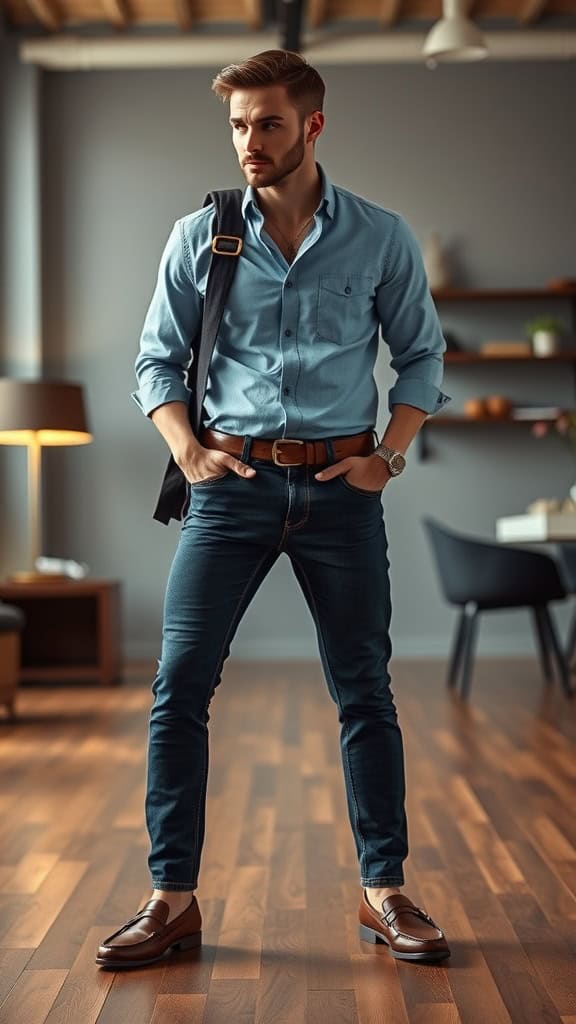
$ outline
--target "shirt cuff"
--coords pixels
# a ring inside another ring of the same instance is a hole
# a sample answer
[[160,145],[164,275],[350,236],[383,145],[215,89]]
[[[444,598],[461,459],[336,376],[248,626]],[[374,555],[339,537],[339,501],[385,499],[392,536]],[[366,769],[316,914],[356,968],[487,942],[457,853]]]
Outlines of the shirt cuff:
[[443,408],[452,399],[434,385],[425,381],[414,379],[398,380],[388,393],[388,408],[391,413],[393,404],[405,404],[413,406],[431,415]]
[[182,401],[188,406],[191,392],[186,388],[184,384],[172,381],[164,384],[153,383],[143,385],[130,395],[143,414],[149,417],[150,413],[159,406],[172,401]]

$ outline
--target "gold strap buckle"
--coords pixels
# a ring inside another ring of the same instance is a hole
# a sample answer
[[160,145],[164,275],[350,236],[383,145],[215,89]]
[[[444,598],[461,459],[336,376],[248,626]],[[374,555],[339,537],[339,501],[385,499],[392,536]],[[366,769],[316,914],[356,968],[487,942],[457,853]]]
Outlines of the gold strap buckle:
[[304,441],[297,439],[278,439],[273,441],[272,448],[272,458],[274,463],[279,466],[293,466],[300,465],[300,462],[282,462],[278,461],[278,446],[288,444],[305,445]]
[[238,236],[218,234],[213,237],[211,246],[212,252],[221,255],[237,257],[242,250],[243,240]]

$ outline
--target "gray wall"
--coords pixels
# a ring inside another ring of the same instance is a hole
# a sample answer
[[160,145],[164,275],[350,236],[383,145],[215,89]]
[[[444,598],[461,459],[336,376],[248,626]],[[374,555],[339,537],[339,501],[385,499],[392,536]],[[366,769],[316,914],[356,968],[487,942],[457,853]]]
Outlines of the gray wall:
[[[41,293],[40,268],[40,219],[39,142],[40,75],[37,69],[19,63],[13,39],[6,37],[0,22],[0,375],[34,379],[42,373]],[[0,446],[0,571],[28,567],[28,541],[26,520],[23,515],[27,491],[26,449]]]
[[[130,400],[139,333],[153,288],[160,254],[173,220],[198,206],[208,188],[242,184],[226,126],[226,112],[210,92],[211,69],[44,74],[42,86],[44,358],[47,375],[85,382],[95,441],[88,447],[45,451],[45,463],[50,479],[46,553],[87,560],[94,574],[124,581],[126,653],[130,656],[159,656],[164,585],[178,538],[178,525],[160,526],[151,517],[168,453],[164,440]],[[459,282],[473,286],[538,286],[553,277],[574,275],[574,241],[566,225],[575,223],[573,112],[569,100],[576,83],[573,63],[490,63],[446,67],[431,72],[420,66],[322,68],[328,86],[327,127],[317,153],[333,180],[405,215],[422,244],[435,229],[449,246]],[[436,457],[421,464],[412,445],[407,473],[384,490],[393,597],[393,642],[395,655],[446,653],[454,617],[441,598],[419,518],[428,512],[456,527],[491,538],[497,515],[520,512],[537,496],[563,495],[576,476],[576,461],[558,437],[535,442],[523,428],[474,429],[432,434]],[[315,655],[313,626],[284,556],[261,588],[241,625],[231,652],[239,657]],[[522,369],[451,370],[444,381],[455,411],[465,394],[503,392],[522,399],[573,403],[572,379],[562,368],[529,366]],[[464,341],[522,336],[522,325],[535,308],[447,308],[443,324],[458,328]],[[516,613],[486,616],[480,635],[479,653],[532,651],[528,617]],[[381,396],[380,431],[387,421],[386,392],[393,382],[383,348],[377,369]],[[567,624],[566,609],[559,609],[562,628]]]

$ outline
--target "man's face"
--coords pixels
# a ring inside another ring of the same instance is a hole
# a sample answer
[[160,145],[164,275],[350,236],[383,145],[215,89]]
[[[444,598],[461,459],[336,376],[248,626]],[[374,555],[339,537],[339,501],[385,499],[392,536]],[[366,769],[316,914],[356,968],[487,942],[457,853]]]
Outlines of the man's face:
[[308,121],[290,101],[283,85],[233,90],[230,99],[230,121],[233,131],[233,142],[242,169],[248,183],[256,188],[260,188],[278,184],[301,165],[305,157]]

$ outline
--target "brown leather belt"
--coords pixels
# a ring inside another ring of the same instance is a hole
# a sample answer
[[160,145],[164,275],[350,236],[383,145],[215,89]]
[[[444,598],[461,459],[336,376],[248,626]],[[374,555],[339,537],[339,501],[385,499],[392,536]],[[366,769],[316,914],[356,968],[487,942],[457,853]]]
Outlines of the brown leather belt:
[[[250,454],[254,459],[269,460],[279,466],[316,465],[329,463],[331,460],[324,440],[305,440],[285,438],[272,440],[254,438],[251,443]],[[373,431],[349,436],[331,438],[335,460],[339,461],[350,456],[364,456],[373,453],[376,444]],[[198,439],[203,447],[224,451],[237,457],[241,457],[244,447],[244,437],[215,431],[203,427]]]

